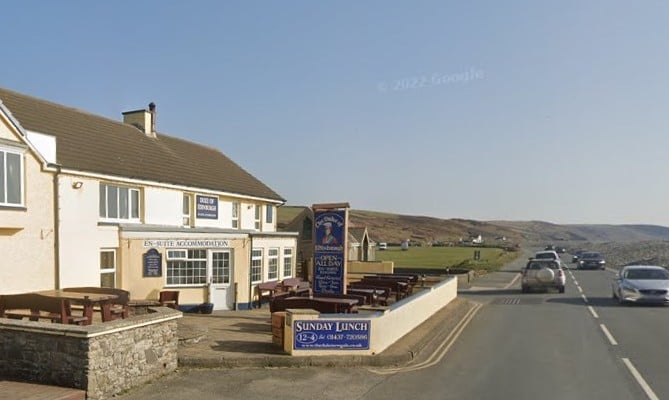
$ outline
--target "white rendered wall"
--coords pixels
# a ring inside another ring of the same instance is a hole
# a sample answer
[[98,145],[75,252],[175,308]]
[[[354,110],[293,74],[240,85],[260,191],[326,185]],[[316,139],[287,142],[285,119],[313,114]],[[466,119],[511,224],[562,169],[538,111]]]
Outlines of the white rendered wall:
[[150,224],[176,226],[182,226],[183,192],[178,190],[147,187],[144,190],[144,197],[143,201],[145,213],[145,223]]
[[15,293],[49,289],[53,289],[55,284],[54,219],[53,194],[53,175],[42,171],[41,162],[21,141],[2,113],[0,113],[0,138],[16,143],[24,147],[25,195],[25,208],[0,208],[0,294]]
[[[115,249],[119,247],[118,230],[117,226],[98,225],[99,217],[99,181],[92,179],[64,176],[59,179],[60,211],[60,287],[77,286],[100,286],[100,249]],[[83,183],[80,189],[75,189],[72,185],[76,180]]]

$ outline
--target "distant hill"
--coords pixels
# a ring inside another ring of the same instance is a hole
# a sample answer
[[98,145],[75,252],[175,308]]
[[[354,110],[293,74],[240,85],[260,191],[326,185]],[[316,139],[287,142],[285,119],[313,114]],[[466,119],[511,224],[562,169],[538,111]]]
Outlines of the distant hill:
[[[572,246],[578,246],[578,242],[619,242],[664,241],[669,239],[669,227],[653,225],[594,225],[576,224],[562,225],[541,221],[480,221],[464,219],[442,219],[425,216],[413,216],[354,209],[349,211],[349,219],[352,227],[367,227],[372,240],[379,242],[398,243],[406,239],[423,244],[436,242],[455,243],[461,239],[466,240],[471,237],[481,235],[486,243],[493,243],[504,238],[506,243],[520,244],[555,243],[563,242]],[[283,206],[279,208],[280,226],[290,221],[307,207]]]

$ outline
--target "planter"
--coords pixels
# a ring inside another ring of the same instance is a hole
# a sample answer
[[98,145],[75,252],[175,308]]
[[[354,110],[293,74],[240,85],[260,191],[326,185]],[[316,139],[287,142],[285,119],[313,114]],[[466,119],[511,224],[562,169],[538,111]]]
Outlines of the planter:
[[213,311],[214,304],[212,303],[202,303],[204,304],[200,304],[199,309],[200,313],[205,314],[211,314]]

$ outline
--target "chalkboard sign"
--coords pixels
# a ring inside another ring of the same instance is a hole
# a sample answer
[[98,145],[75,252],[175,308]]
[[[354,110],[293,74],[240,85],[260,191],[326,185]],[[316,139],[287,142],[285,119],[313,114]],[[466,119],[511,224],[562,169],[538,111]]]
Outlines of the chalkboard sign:
[[143,277],[162,277],[162,256],[156,249],[152,248],[143,254]]

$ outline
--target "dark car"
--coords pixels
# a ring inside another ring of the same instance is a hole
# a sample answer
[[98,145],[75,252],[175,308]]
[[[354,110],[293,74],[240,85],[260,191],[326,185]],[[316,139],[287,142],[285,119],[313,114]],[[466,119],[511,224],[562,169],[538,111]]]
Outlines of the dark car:
[[577,269],[605,269],[605,265],[606,263],[603,256],[598,252],[585,252],[580,255],[577,267]]
[[572,253],[573,254],[572,259],[572,263],[576,263],[580,260],[579,259],[584,252],[583,250],[578,250]]

